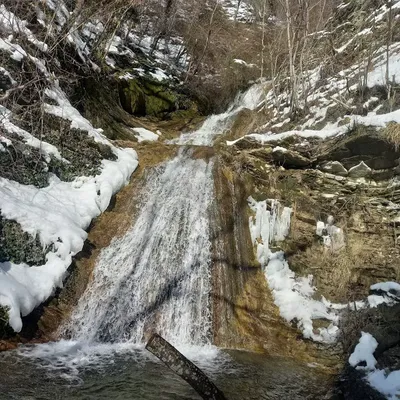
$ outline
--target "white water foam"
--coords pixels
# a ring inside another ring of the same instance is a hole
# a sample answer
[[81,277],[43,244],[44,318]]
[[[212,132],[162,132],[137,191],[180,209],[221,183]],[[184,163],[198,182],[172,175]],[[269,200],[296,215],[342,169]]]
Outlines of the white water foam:
[[132,228],[121,238],[116,239],[102,251],[97,261],[92,280],[64,330],[73,340],[87,340],[95,342],[123,342],[142,343],[150,332],[156,331],[174,344],[190,344],[195,345],[208,344],[211,327],[210,297],[211,285],[210,276],[211,248],[208,211],[213,199],[212,162],[192,159],[187,151],[181,151],[179,156],[151,172],[146,184],[143,204]]

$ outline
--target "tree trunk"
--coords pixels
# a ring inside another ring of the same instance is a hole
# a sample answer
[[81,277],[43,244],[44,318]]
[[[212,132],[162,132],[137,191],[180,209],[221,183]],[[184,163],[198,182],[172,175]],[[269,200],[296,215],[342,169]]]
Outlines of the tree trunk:
[[290,5],[290,0],[285,0],[285,8],[287,27],[287,38],[289,58],[290,89],[291,92],[290,97],[291,98],[290,105],[291,113],[293,114],[297,111],[298,105],[298,95],[297,91],[298,91],[296,75],[295,67],[294,52],[294,37],[292,37],[293,29],[292,23],[292,19]]
[[209,379],[199,368],[184,356],[174,347],[163,338],[157,334],[153,334],[146,346],[147,351],[148,350],[158,358],[173,371],[191,385],[196,392],[205,400],[226,400],[224,395]]

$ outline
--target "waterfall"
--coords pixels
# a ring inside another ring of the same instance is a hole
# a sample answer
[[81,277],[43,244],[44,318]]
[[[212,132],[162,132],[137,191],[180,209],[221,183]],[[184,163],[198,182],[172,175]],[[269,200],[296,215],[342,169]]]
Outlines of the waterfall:
[[209,297],[211,288],[210,272],[211,250],[208,213],[213,197],[212,162],[191,158],[190,150],[182,149],[177,157],[153,170],[147,177],[139,213],[133,225],[123,237],[114,240],[99,256],[92,280],[80,301],[65,329],[73,339],[106,342],[128,342],[141,343],[149,332],[156,331],[174,343],[187,344],[206,344],[210,341],[211,314]]
[[[123,237],[114,239],[108,247],[102,250],[97,260],[92,279],[69,320],[63,328],[63,335],[75,341],[117,343],[126,342],[138,344],[145,342],[151,332],[157,332],[173,343],[179,345],[203,345],[211,343],[212,312],[211,308],[211,261],[210,208],[214,198],[213,161],[192,158],[192,148],[182,146],[177,157],[151,170],[146,180],[138,210],[131,227]],[[182,145],[196,145],[211,146],[214,136],[223,133],[230,125],[239,111],[245,108],[256,108],[262,94],[261,85],[255,85],[246,92],[238,97],[226,113],[209,117],[198,130],[182,136],[175,142]]]

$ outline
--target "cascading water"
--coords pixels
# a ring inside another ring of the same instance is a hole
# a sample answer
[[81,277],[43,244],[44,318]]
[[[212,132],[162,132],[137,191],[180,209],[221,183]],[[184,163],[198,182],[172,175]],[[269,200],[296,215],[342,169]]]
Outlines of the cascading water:
[[264,89],[264,84],[256,84],[252,86],[245,92],[238,95],[225,113],[210,116],[196,132],[190,132],[182,135],[177,139],[171,141],[169,142],[181,145],[189,145],[212,146],[215,137],[228,129],[233,122],[236,116],[241,110],[246,109],[254,110],[259,105],[263,95]]
[[99,256],[92,281],[79,303],[66,329],[74,340],[81,340],[114,342],[129,341],[136,343],[142,342],[146,333],[154,330],[174,343],[199,345],[208,343],[211,323],[209,297],[211,288],[210,279],[211,244],[209,237],[209,222],[208,213],[213,197],[212,163],[199,159],[191,159],[189,149],[181,149],[180,154],[173,160],[153,170],[147,179],[140,212],[133,226],[123,237],[113,241]]
[[[102,251],[97,262],[92,280],[69,321],[64,328],[64,335],[78,341],[101,342],[123,342],[142,343],[149,333],[155,331],[177,345],[202,345],[210,343],[211,323],[211,307],[210,303],[211,281],[210,271],[211,261],[211,248],[208,210],[213,200],[212,161],[191,158],[191,149],[183,147],[175,159],[153,170],[148,178],[142,197],[141,211],[131,229],[121,238],[114,240],[111,245]],[[262,85],[255,85],[243,94],[239,95],[226,113],[209,117],[199,130],[181,136],[175,143],[207,146],[211,146],[215,136],[225,131],[239,111],[245,108],[253,109],[259,104],[262,94]]]

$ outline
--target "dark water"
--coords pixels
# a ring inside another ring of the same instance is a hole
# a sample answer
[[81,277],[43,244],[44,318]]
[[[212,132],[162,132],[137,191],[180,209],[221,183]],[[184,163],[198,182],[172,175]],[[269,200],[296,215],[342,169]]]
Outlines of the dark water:
[[[201,399],[188,385],[146,351],[123,347],[111,349],[105,346],[87,348],[65,342],[61,345],[51,345],[0,354],[0,398],[6,400],[16,400],[101,399],[126,400],[131,399]],[[221,351],[211,350],[185,353],[200,366],[225,394],[228,400],[251,399],[329,399],[329,377],[310,366],[283,359],[243,352]]]

